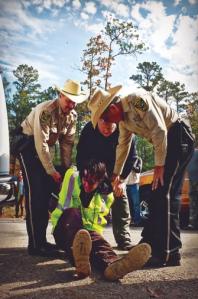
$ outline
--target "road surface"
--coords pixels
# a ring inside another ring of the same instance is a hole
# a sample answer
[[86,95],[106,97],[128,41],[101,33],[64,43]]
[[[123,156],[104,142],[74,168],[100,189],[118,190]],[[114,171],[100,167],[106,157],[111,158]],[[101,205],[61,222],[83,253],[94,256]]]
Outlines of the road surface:
[[[118,282],[114,283],[104,281],[97,272],[93,272],[91,277],[83,280],[76,280],[74,269],[65,259],[63,253],[60,259],[52,259],[28,256],[26,249],[27,243],[25,224],[24,220],[10,219],[0,219],[0,299],[13,298],[63,299],[118,299],[139,298],[143,299],[152,298],[189,299],[198,298],[198,232],[182,231],[182,239],[183,243],[182,256],[182,265],[179,267],[170,267],[155,269],[140,270],[129,274]],[[131,230],[134,244],[138,242],[140,238],[141,228],[136,228]],[[115,247],[111,226],[105,230],[105,236]],[[49,225],[48,238],[49,242],[54,240],[50,233],[51,228]],[[118,255],[123,252],[117,251]]]

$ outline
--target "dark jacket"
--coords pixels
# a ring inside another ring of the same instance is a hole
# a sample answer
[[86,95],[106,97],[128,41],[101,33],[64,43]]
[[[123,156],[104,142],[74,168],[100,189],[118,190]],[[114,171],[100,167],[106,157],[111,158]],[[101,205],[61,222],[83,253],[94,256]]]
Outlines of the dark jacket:
[[[88,122],[83,129],[80,136],[79,142],[77,145],[77,154],[76,159],[78,171],[82,168],[84,162],[90,159],[95,159],[104,162],[106,165],[108,175],[111,176],[114,168],[116,152],[116,147],[118,143],[119,130],[118,129],[112,134],[108,137],[103,136],[99,131],[97,127],[94,131],[94,129],[91,122]],[[132,140],[130,151],[123,170],[121,177],[125,179],[132,170],[133,162],[137,157],[135,142],[134,137]]]

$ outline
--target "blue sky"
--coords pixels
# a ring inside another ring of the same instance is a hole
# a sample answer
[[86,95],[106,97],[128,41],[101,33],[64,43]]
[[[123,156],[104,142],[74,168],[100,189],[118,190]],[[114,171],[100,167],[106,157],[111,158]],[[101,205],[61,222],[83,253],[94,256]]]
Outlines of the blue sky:
[[79,71],[81,54],[91,36],[95,36],[104,26],[106,22],[106,17],[110,14],[122,20],[133,22],[138,28],[141,39],[149,48],[143,55],[133,56],[118,59],[113,67],[111,85],[121,84],[124,86],[122,93],[126,93],[135,88],[134,82],[128,78],[136,72],[137,64],[144,61],[155,61],[162,67],[164,76],[167,80],[180,82],[186,84],[186,89],[190,92],[198,91],[198,0],[176,0],[150,1],[116,0],[96,0],[92,1],[74,0],[0,0],[0,65],[5,66],[10,74],[20,64],[26,64],[31,65],[39,71],[40,77],[39,81],[43,89],[55,84],[62,86],[67,78],[83,80],[85,76]]

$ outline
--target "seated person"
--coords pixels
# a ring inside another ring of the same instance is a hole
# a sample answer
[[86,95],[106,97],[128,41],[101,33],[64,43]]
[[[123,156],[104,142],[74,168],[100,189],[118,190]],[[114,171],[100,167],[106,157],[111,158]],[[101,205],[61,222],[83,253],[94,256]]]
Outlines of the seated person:
[[150,245],[143,243],[132,248],[121,260],[114,251],[109,243],[103,238],[102,233],[107,222],[104,216],[108,215],[110,208],[114,200],[113,194],[101,195],[104,181],[106,177],[106,168],[104,163],[91,160],[85,164],[80,173],[71,168],[67,170],[64,178],[57,205],[51,216],[53,228],[53,234],[57,245],[65,251],[70,261],[75,265],[77,274],[79,278],[85,278],[91,274],[91,266],[102,272],[107,280],[112,281],[119,279],[131,271],[139,269],[146,263],[150,256],[151,250]]

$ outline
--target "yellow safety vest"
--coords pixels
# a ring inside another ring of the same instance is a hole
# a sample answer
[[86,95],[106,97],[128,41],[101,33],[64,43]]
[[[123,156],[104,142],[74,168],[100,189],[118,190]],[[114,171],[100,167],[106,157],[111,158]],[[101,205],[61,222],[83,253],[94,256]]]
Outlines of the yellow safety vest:
[[83,226],[86,230],[95,231],[102,234],[104,228],[107,222],[105,218],[109,213],[112,204],[114,200],[113,192],[107,195],[102,195],[98,193],[95,193],[90,202],[89,206],[86,209],[82,206],[80,198],[80,187],[81,183],[80,178],[78,174],[74,169],[70,168],[67,171],[64,178],[61,190],[59,194],[59,200],[56,209],[52,212],[51,217],[52,225],[54,230],[64,210],[68,208],[79,208],[81,211]]

